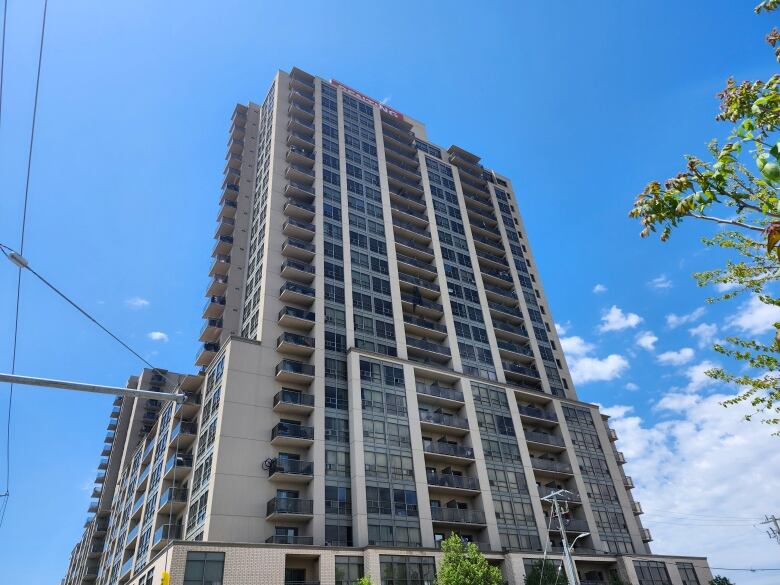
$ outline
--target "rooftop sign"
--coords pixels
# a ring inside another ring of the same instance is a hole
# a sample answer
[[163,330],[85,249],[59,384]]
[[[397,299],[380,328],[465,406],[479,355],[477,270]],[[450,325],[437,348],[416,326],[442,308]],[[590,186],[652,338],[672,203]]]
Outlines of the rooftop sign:
[[381,110],[399,120],[404,120],[403,114],[376,100],[352,88],[332,79],[330,83],[335,86],[342,88],[345,93],[376,106]]

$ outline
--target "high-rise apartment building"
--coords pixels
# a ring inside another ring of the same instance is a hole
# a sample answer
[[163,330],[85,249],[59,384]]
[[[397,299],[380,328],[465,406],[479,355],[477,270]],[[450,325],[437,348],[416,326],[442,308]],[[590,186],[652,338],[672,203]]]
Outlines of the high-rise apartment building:
[[435,576],[439,542],[453,532],[478,545],[512,585],[522,584],[528,567],[542,557],[561,560],[561,528],[543,497],[564,488],[565,524],[582,584],[607,583],[615,575],[635,585],[705,585],[711,577],[706,559],[652,555],[631,479],[623,473],[624,456],[614,448],[615,434],[598,408],[577,398],[524,229],[511,180],[481,165],[480,158],[457,145],[444,149],[428,141],[424,125],[344,85],[295,70],[278,73],[262,105],[237,106],[233,116],[198,354],[199,377],[146,371],[130,386],[185,391],[188,398],[182,406],[137,399],[117,400],[95,500],[84,536],[74,551],[65,584],[149,585],[169,570],[172,585],[316,583],[346,585],[365,573],[380,585],[430,585]]

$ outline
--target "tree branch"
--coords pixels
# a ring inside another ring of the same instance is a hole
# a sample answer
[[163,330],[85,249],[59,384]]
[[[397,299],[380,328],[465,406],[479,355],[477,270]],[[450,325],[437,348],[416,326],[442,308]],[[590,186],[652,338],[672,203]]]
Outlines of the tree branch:
[[719,218],[711,216],[707,216],[702,214],[693,213],[689,213],[690,216],[696,218],[723,224],[731,225],[742,228],[760,232],[764,232],[764,229],[760,227],[747,224],[735,220],[731,220]]

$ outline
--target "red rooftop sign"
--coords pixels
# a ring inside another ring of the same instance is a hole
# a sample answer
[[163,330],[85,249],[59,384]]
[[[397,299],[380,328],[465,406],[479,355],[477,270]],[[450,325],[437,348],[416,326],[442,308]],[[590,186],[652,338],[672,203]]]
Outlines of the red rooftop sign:
[[404,119],[403,114],[376,100],[370,97],[365,95],[358,91],[335,80],[330,80],[332,85],[342,88],[343,91],[348,94],[378,107],[379,109],[400,120]]

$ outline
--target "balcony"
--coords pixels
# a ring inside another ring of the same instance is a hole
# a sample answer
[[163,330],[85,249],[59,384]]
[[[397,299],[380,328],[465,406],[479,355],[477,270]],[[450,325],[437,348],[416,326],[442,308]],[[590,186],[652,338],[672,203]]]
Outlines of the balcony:
[[315,237],[316,228],[314,224],[293,218],[288,218],[282,226],[282,234],[305,241],[310,241]]
[[389,147],[395,151],[407,153],[411,156],[416,155],[417,149],[412,143],[408,143],[401,139],[396,135],[389,132],[383,135],[383,137],[386,149]]
[[436,432],[440,432],[457,436],[463,436],[469,433],[469,424],[467,420],[463,418],[453,415],[439,412],[422,411],[421,409],[419,416],[422,429]]
[[284,194],[288,199],[297,200],[302,200],[311,203],[316,196],[314,188],[300,183],[290,182],[285,187]]
[[488,305],[491,315],[496,315],[505,318],[509,318],[509,320],[519,323],[523,323],[523,316],[521,310],[517,307],[511,307],[498,302],[488,301]]
[[305,262],[311,262],[315,256],[315,245],[299,239],[290,237],[284,241],[281,251],[283,255],[289,258],[293,258]]
[[399,265],[399,269],[409,274],[421,276],[423,278],[429,280],[434,280],[437,276],[436,268],[430,262],[426,262],[406,255],[397,251],[396,256]]
[[135,501],[131,509],[130,518],[133,519],[139,517],[140,519],[141,512],[145,499],[145,493],[142,493]]
[[495,232],[497,229],[498,223],[494,213],[491,213],[476,209],[472,207],[467,207],[467,211],[470,221],[473,219],[482,229],[486,229],[489,225]]
[[296,383],[306,385],[310,384],[313,380],[315,375],[315,366],[290,359],[283,359],[276,367],[275,378],[280,382]]
[[295,546],[299,545],[306,546],[313,545],[313,537],[309,536],[278,535],[277,535],[272,536],[267,538],[265,543],[270,544],[295,545]]
[[418,165],[410,164],[391,157],[392,158],[386,158],[387,167],[388,171],[391,171],[396,174],[416,183],[419,183],[422,179],[418,169]]
[[419,179],[411,179],[395,171],[390,167],[388,167],[387,172],[388,183],[391,189],[401,192],[410,193],[421,200],[424,196],[424,192]]
[[276,446],[299,447],[307,447],[314,442],[314,428],[285,422],[279,422],[271,431],[271,444]]
[[410,313],[431,318],[438,321],[443,315],[443,306],[439,303],[422,297],[411,294],[401,294],[401,299],[404,310]]
[[291,302],[308,306],[314,303],[316,296],[315,288],[288,281],[280,288],[280,299],[284,302]]
[[[153,438],[148,438],[144,450],[142,454],[142,463],[145,463],[149,461],[154,450],[155,444]],[[144,477],[144,472],[142,472],[140,477]]]
[[286,160],[292,165],[311,168],[315,162],[315,155],[313,151],[294,146],[290,146],[287,151]]
[[469,223],[472,233],[484,237],[489,237],[494,236],[497,232],[497,225],[476,219],[471,216],[469,218]]
[[511,274],[506,271],[497,270],[487,267],[482,266],[480,269],[484,282],[506,288],[508,289],[513,288],[514,284]]
[[287,129],[290,135],[308,137],[313,140],[315,129],[314,124],[309,122],[294,118],[289,118],[287,125]]
[[623,465],[627,462],[623,453],[618,451],[614,452],[616,460],[618,464]]
[[212,253],[215,255],[229,255],[232,249],[233,243],[233,235],[221,235],[216,238],[215,246]]
[[314,109],[308,106],[295,102],[291,102],[288,106],[288,115],[302,120],[308,123],[313,122],[314,118]]
[[288,328],[308,331],[312,329],[315,323],[315,313],[292,307],[286,306],[280,310],[278,317],[278,321],[280,325]]
[[543,475],[562,476],[569,476],[573,475],[571,466],[567,463],[560,462],[555,460],[537,457],[531,457],[532,468],[536,471]]
[[200,366],[206,366],[211,363],[211,362],[219,351],[220,347],[219,343],[205,342],[197,350],[195,358],[195,365]]
[[635,515],[640,515],[644,513],[640,503],[636,501],[632,501],[631,507],[634,514]]
[[520,324],[520,325],[510,323],[496,318],[492,318],[493,325],[497,335],[512,339],[528,342],[529,338],[528,332],[524,325]]
[[297,390],[284,388],[273,397],[273,410],[279,413],[283,413],[307,415],[314,411],[315,400],[313,395],[307,394]]
[[88,513],[90,514],[94,514],[98,512],[99,508],[99,501],[91,501],[88,507]]
[[651,542],[653,539],[650,530],[646,528],[642,528],[641,531],[641,537],[643,542],[646,543]]
[[446,327],[442,324],[404,313],[403,318],[406,331],[416,335],[425,336],[440,341],[444,340],[447,335]]
[[427,280],[399,271],[398,276],[402,290],[416,292],[434,300],[440,298],[440,286],[434,281]]
[[191,444],[195,440],[197,433],[197,423],[186,421],[178,421],[171,432],[171,436],[169,440],[169,444],[177,445],[180,447],[185,447]]
[[305,522],[309,520],[313,517],[313,500],[294,498],[280,498],[276,497],[267,502],[266,516],[268,520],[275,521],[300,522]]
[[314,429],[312,427],[289,423],[281,422],[272,428],[271,440],[271,444],[277,446],[306,447],[310,446],[313,442]]
[[541,408],[529,405],[524,405],[518,404],[518,408],[521,418],[524,422],[528,422],[539,425],[548,426],[556,426],[558,423],[557,415],[553,412],[549,412]]
[[538,371],[534,368],[512,362],[502,361],[502,365],[507,376],[510,377],[519,379],[522,381],[530,380],[536,383],[540,382],[540,376]]
[[293,182],[303,183],[305,185],[312,186],[315,180],[315,171],[302,166],[294,165],[289,165],[286,169],[285,174],[286,178]]
[[427,246],[431,241],[430,235],[425,227],[422,227],[413,223],[404,221],[394,216],[392,219],[394,230],[396,234],[396,239],[402,237],[410,240],[416,238],[416,241],[420,241]]
[[98,467],[99,470],[106,470],[108,466],[108,459],[106,458],[101,458]]
[[159,502],[159,512],[172,512],[176,513],[184,509],[186,506],[188,498],[188,489],[180,487],[168,487],[161,492]]
[[616,441],[619,439],[615,430],[611,428],[608,428],[608,437],[610,441]]
[[230,268],[231,262],[231,257],[228,255],[217,255],[213,257],[213,262],[208,276],[213,276],[218,275],[223,276],[227,275]]
[[473,238],[476,248],[486,250],[495,254],[504,254],[505,252],[503,244],[501,240],[497,240],[491,237],[485,237],[474,233]]
[[401,148],[398,148],[385,141],[385,146],[386,159],[393,159],[410,165],[419,164],[413,153],[410,151],[405,151]]
[[631,476],[623,476],[623,482],[624,486],[628,489],[632,489],[635,487],[634,484],[633,480]]
[[156,529],[153,535],[151,548],[153,551],[163,548],[168,541],[181,539],[182,526],[180,525],[165,524]]
[[403,254],[431,263],[434,259],[434,255],[430,247],[427,245],[422,244],[413,239],[397,235],[395,238],[396,247],[397,246]]
[[234,230],[235,224],[235,220],[232,218],[222,217],[219,221],[215,234],[215,238],[232,235]]
[[480,510],[474,510],[454,508],[431,507],[431,515],[433,523],[455,525],[463,524],[480,525],[486,525],[484,512]]
[[456,493],[469,492],[479,492],[480,488],[478,478],[447,473],[441,473],[427,472],[427,482],[431,491],[436,491]]
[[565,451],[566,448],[564,440],[560,437],[550,434],[528,430],[524,431],[526,441],[529,443],[533,443],[532,447],[539,451],[560,452]]
[[311,337],[287,332],[283,332],[277,339],[276,349],[280,353],[298,356],[309,357],[314,353],[315,347],[315,340]]
[[218,339],[223,329],[223,319],[207,319],[204,324],[200,332],[199,341],[204,342],[213,342]]
[[[577,533],[585,533],[590,532],[588,524],[586,520],[571,518],[563,520],[563,527],[566,532]],[[559,531],[560,524],[555,517],[550,524],[550,531]]]
[[430,237],[424,230],[428,226],[428,222],[425,216],[426,207],[422,199],[403,193],[398,193],[390,191],[391,207],[391,211],[395,220],[400,222],[400,225],[415,225],[423,229],[425,236]]
[[314,150],[315,147],[313,135],[307,135],[303,133],[292,131],[290,131],[287,137],[287,142],[288,146],[295,146],[303,149]]
[[210,297],[223,297],[227,289],[228,280],[227,276],[215,275],[212,280],[207,289],[206,295]]
[[503,358],[525,361],[531,363],[534,359],[533,349],[526,345],[521,345],[508,340],[497,339],[497,346]]
[[140,528],[141,524],[140,522],[134,525],[128,532],[125,541],[125,547],[127,548],[134,544]]
[[[558,494],[557,498],[560,500],[564,500],[572,504],[577,504],[581,503],[581,499],[578,493],[567,489],[567,493]],[[540,498],[545,497],[561,490],[557,487],[541,486],[537,486]]]
[[464,401],[464,396],[461,390],[436,384],[425,384],[424,382],[416,381],[416,393],[425,397],[425,402],[458,408],[461,407]]
[[406,336],[407,349],[410,355],[414,355],[423,359],[441,363],[446,363],[451,359],[451,355],[449,347],[422,339]]
[[315,216],[315,206],[293,199],[289,199],[283,206],[283,212],[286,216],[301,220],[302,221],[311,223]]
[[288,98],[290,102],[299,103],[307,107],[313,107],[315,102],[314,101],[314,94],[310,92],[303,90],[305,91],[293,90],[289,91]]
[[269,474],[269,481],[277,481],[287,483],[309,483],[313,478],[313,463],[311,462],[281,458],[275,458],[270,466],[268,470]]
[[518,300],[513,288],[507,288],[490,284],[483,281],[483,285],[485,289],[488,300],[506,304],[513,306],[517,306]]
[[167,459],[163,473],[163,478],[167,480],[174,479],[182,480],[191,471],[193,464],[193,458],[191,454],[178,454],[174,453]]
[[479,248],[476,252],[480,266],[487,266],[497,270],[503,270],[505,271],[509,269],[509,265],[506,259],[502,256],[492,254],[480,249]]
[[429,459],[442,461],[450,463],[467,463],[474,460],[474,453],[473,448],[441,441],[423,441],[423,447],[424,453]]
[[485,197],[464,189],[463,192],[464,198],[466,205],[472,209],[482,211],[480,212],[487,213],[494,212],[493,204],[489,197]]
[[122,565],[118,573],[119,581],[127,580],[130,576],[132,571],[134,558],[132,556],[126,560]]
[[236,214],[238,205],[237,201],[231,200],[223,201],[219,212],[218,219],[219,221],[222,218],[234,218]]
[[290,279],[309,284],[315,279],[315,267],[311,264],[292,259],[288,259],[282,264],[280,273],[283,278]]

